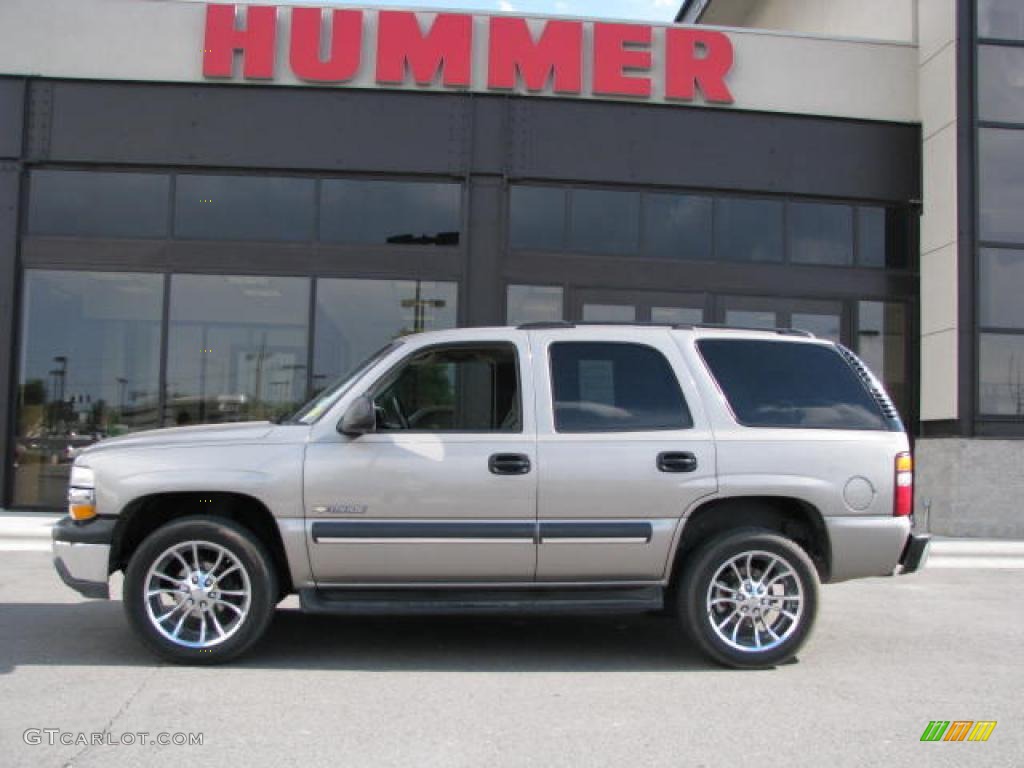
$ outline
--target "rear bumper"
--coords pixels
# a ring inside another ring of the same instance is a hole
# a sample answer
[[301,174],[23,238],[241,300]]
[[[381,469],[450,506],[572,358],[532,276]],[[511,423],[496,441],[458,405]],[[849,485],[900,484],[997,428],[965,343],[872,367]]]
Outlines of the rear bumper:
[[924,567],[930,551],[931,541],[931,535],[920,535],[910,534],[899,560],[901,575],[913,573]]
[[52,531],[54,568],[65,584],[88,598],[109,599],[109,559],[115,519],[101,518],[79,523],[65,516],[55,524]]
[[850,517],[826,518],[825,522],[829,535],[831,550],[831,562],[830,583],[857,578],[892,575],[902,560],[910,535],[911,523],[909,517],[878,516],[866,517]]

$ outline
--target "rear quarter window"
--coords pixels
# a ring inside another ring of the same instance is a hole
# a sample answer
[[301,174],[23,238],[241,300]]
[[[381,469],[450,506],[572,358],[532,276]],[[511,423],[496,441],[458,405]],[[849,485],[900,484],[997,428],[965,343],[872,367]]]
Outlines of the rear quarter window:
[[702,339],[697,342],[698,349],[740,424],[753,427],[866,430],[887,430],[887,424],[876,402],[852,368],[832,346],[784,341],[737,339]]

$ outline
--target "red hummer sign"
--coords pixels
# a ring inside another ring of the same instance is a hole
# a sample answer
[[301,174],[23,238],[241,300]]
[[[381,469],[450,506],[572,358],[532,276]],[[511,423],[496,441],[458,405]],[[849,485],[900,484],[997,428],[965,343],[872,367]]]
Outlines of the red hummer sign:
[[[274,80],[285,65],[296,79],[310,83],[383,87],[421,87],[641,99],[656,97],[669,101],[732,104],[733,98],[726,81],[733,64],[733,46],[727,34],[707,29],[560,19],[528,19],[509,16],[482,17],[462,13],[310,8],[211,4],[207,8],[202,74],[209,78],[233,78],[237,53],[241,61],[241,77],[247,80]],[[278,60],[286,44],[287,63]]]

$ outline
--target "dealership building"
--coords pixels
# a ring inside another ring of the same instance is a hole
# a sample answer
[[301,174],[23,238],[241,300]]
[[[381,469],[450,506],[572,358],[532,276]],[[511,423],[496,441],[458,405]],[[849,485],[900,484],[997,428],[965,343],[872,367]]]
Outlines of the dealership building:
[[0,5],[0,404],[0,507],[48,511],[61,507],[69,463],[81,448],[103,437],[151,427],[275,418],[395,336],[429,329],[552,320],[724,324],[804,329],[854,348],[885,382],[913,437],[918,464],[917,525],[945,535],[1024,536],[1024,311],[1024,4],[1016,0],[690,0],[672,24],[447,11],[200,3],[185,0],[4,0]]

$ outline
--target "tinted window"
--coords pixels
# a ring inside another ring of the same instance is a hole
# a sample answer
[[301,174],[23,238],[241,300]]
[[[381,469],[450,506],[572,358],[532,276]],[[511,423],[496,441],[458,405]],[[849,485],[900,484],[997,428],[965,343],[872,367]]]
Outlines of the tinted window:
[[563,319],[563,288],[555,286],[516,285],[508,285],[506,296],[506,322],[510,325],[517,325],[528,322],[559,321]]
[[643,236],[643,252],[645,256],[694,260],[706,260],[711,258],[712,203],[710,198],[697,196],[658,194],[649,194],[644,197]]
[[777,262],[783,259],[783,203],[776,201],[740,198],[720,198],[715,201],[715,244],[717,258],[730,261],[759,262]]
[[859,265],[873,267],[885,267],[887,263],[886,210],[882,208],[862,206],[858,208],[857,253],[857,261]]
[[983,45],[978,47],[978,94],[979,116],[982,120],[1010,122],[1024,122],[1024,80],[1020,77],[1024,69],[1024,49],[1016,47]]
[[980,250],[980,273],[979,306],[981,324],[985,326],[1008,328],[1024,328],[1024,303],[1021,299],[1021,288],[1024,284],[1024,250],[1008,249],[989,249]]
[[550,352],[555,428],[558,432],[591,432],[684,429],[692,426],[692,420],[675,375],[668,362],[660,352],[648,346],[626,343],[560,342],[551,345]]
[[982,415],[1024,416],[1024,334],[1013,334],[982,333],[980,337],[979,362],[979,405]]
[[777,341],[705,339],[698,342],[699,349],[728,401],[738,421],[746,426],[767,427],[855,429],[885,429],[886,425],[877,404],[851,368],[834,348],[812,344]]
[[320,239],[331,242],[430,245],[457,245],[460,239],[461,219],[461,186],[452,183],[340,180],[323,181],[320,220]]
[[978,0],[978,36],[1003,39],[1024,39],[1024,7],[1019,0]]
[[836,265],[850,265],[853,260],[853,221],[852,210],[849,206],[811,203],[789,203],[787,220],[790,260],[797,263]]
[[564,248],[565,240],[566,193],[565,189],[542,187],[526,187],[516,186],[510,190],[510,240],[513,248],[546,250],[559,250]]
[[157,174],[62,171],[35,171],[31,174],[29,228],[32,233],[43,235],[118,237],[166,237],[169,211],[169,177]]
[[907,312],[904,304],[867,301],[857,302],[857,326],[855,344],[858,356],[882,382],[900,414],[909,413],[909,375],[907,369]]
[[1003,241],[1024,242],[1024,218],[1019,214],[1024,208],[1024,131],[996,129],[979,129],[980,230],[981,239]]
[[571,192],[571,214],[569,238],[569,250],[615,254],[633,254],[637,252],[639,241],[639,194],[630,192],[576,189]]
[[509,344],[483,346],[461,346],[433,348],[415,355],[375,397],[379,429],[383,431],[406,430],[444,432],[520,432],[522,423],[515,347]]
[[182,238],[228,240],[309,241],[313,239],[315,194],[315,181],[311,179],[233,176],[179,175],[176,181],[175,235]]

